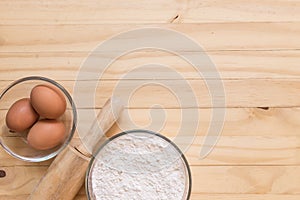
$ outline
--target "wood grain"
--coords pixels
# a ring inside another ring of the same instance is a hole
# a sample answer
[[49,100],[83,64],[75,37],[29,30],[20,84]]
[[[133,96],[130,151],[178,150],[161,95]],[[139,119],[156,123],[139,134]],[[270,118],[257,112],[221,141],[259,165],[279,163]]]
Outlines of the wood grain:
[[[245,194],[206,194],[208,195],[203,194],[199,194],[193,193],[191,196],[191,200],[208,200],[206,199],[214,200],[246,200],[244,199],[251,200],[283,200],[281,199],[288,200],[298,200],[300,197],[300,195],[281,195],[257,194],[253,195]],[[0,200],[22,200],[26,199],[29,195],[20,195],[12,196],[4,195],[0,195]],[[74,200],[87,200],[87,198],[85,194],[78,194],[75,198]]]
[[[76,90],[80,97],[75,98],[77,108],[100,108],[109,97],[113,95],[118,96],[125,103],[126,107],[133,108],[149,108],[155,105],[159,105],[165,108],[197,108],[226,107],[230,108],[239,107],[300,107],[300,79],[248,79],[244,80],[209,80],[210,88],[220,92],[215,97],[213,105],[211,96],[205,81],[201,80],[179,80],[175,81],[171,80],[152,81],[142,80],[101,80],[95,92],[95,87],[98,81],[82,81],[78,82],[72,81],[59,81],[70,93],[73,93],[75,82],[77,85]],[[32,85],[26,83],[26,87],[16,88],[14,97],[10,96],[2,99],[1,105],[1,109],[7,109],[17,98],[29,96],[30,89]],[[0,85],[1,91],[12,82],[8,81],[0,81]],[[93,96],[88,94],[95,94],[95,105],[91,105],[87,103]],[[224,92],[226,96],[221,95],[222,91],[218,84],[220,83],[224,85]],[[145,94],[151,94],[144,98]],[[180,94],[180,99],[177,98]],[[226,97],[226,102],[223,101]]]
[[[223,79],[247,79],[251,78],[255,79],[288,78],[299,78],[300,72],[299,64],[300,62],[300,51],[226,51],[208,52],[207,54],[211,59]],[[0,65],[0,80],[15,80],[21,77],[32,75],[34,69],[36,75],[50,77],[56,80],[75,80],[77,76],[78,71],[88,56],[88,53],[79,52],[67,53],[51,53],[44,52],[40,53],[0,53],[1,62]],[[131,79],[147,78],[146,74],[153,72],[153,68],[144,68],[143,71],[137,71],[133,74],[132,70],[150,63],[159,63],[167,66],[172,70],[178,72],[184,79],[197,79],[201,78],[194,67],[178,56],[170,53],[159,51],[138,51],[123,56],[119,58],[108,67],[101,78],[102,80],[117,79],[128,79],[124,75],[130,72],[132,74]],[[159,79],[177,79],[173,76],[167,70],[163,70],[157,67],[156,71],[160,73],[154,78]],[[217,78],[213,75],[213,70],[208,67],[199,68],[199,71],[208,74],[207,79]],[[190,55],[198,55],[194,52],[182,52],[181,56]],[[92,59],[102,59],[101,53],[90,57]],[[89,73],[97,73],[101,69],[95,69]]]
[[[191,166],[254,166],[252,165],[261,166],[265,165],[272,166],[278,165],[283,166],[300,165],[300,136],[295,136],[275,137],[271,136],[267,137],[255,136],[223,136],[219,139],[218,143],[214,148],[212,153],[204,159],[200,159],[200,152],[203,145],[204,137],[197,136],[191,144],[187,143],[186,146],[186,150],[183,149],[188,161]],[[1,167],[16,166],[48,166],[51,161],[40,163],[26,163],[21,161],[17,161],[3,152],[1,156]],[[13,145],[15,139],[14,137],[6,138],[4,139]],[[178,136],[179,140],[187,139]]]
[[[263,137],[292,136],[299,136],[300,122],[299,116],[300,114],[300,108],[271,108],[268,110],[257,108],[227,108],[222,132],[222,136],[259,136]],[[137,129],[148,129],[152,127],[154,131],[160,132],[169,137],[173,137],[176,136],[182,124],[181,123],[182,118],[180,109],[155,109],[154,112],[161,113],[165,112],[165,117],[161,119],[166,121],[159,126],[153,126],[153,121],[158,114],[153,113],[151,114],[150,109],[126,109],[122,114],[116,125],[110,130],[108,135],[112,135],[124,130]],[[196,136],[205,136],[211,121],[212,109],[197,109],[199,115],[199,119],[193,116],[187,116],[186,120],[191,124],[195,124],[199,127],[196,132]],[[98,109],[95,110],[95,114],[93,116],[93,110],[87,109],[78,109],[80,117],[79,122],[82,127],[85,127],[91,124],[91,120],[94,119]],[[0,110],[0,120],[3,124],[3,121],[7,110]],[[222,123],[221,118],[219,121],[215,121],[215,123]],[[194,130],[185,129],[192,133]],[[76,139],[78,136],[74,135]]]
[[[193,180],[193,193],[206,195],[211,193],[216,194],[283,194],[281,195],[290,194],[299,195],[299,191],[300,166],[208,166],[192,166],[191,168],[194,179]],[[0,195],[27,195],[44,173],[47,167],[25,166],[19,166],[17,167],[6,167],[5,169],[8,175],[4,178],[0,179],[0,183],[5,183],[0,189]]]
[[18,160],[10,155],[2,148],[0,148],[0,158],[1,162],[0,164],[0,168],[4,167],[13,166],[23,166],[32,165],[37,166],[35,165],[42,166],[49,166],[50,162],[51,164],[52,158],[51,160],[39,163],[30,163],[19,160]]
[[244,199],[251,200],[293,200],[298,200],[300,197],[300,195],[271,195],[267,194],[263,195],[259,194],[250,195],[240,194],[193,194],[191,198],[191,200],[214,200],[246,200]]
[[66,1],[34,1],[32,0],[24,2],[4,0],[0,5],[0,12],[1,24],[93,24],[106,23],[110,24],[115,23],[180,23],[203,22],[222,22],[241,21],[246,22],[251,21],[299,21],[300,16],[299,1],[295,0],[288,1],[280,0],[275,1],[267,0],[245,2],[241,0],[226,1],[222,0],[211,1],[207,0],[198,1],[196,0],[184,1],[168,0],[164,1],[154,0],[150,2],[146,0],[139,1],[138,3],[134,1],[110,0]]
[[299,167],[283,167],[271,166],[257,167],[259,166],[251,167],[232,166],[224,167],[220,166],[214,167],[200,167],[192,167],[192,172],[194,177],[194,183],[193,192],[198,193],[207,193],[222,194],[226,193],[229,194],[233,193],[252,194],[299,194],[300,190],[299,181],[300,178]]
[[29,194],[30,192],[38,182],[41,177],[45,174],[47,167],[48,166],[13,166],[9,167],[1,167],[2,170],[6,171],[6,177],[2,178],[0,178],[0,195],[18,195]]
[[[300,108],[270,108],[266,110],[259,108],[226,108],[226,112],[224,122],[224,126],[222,132],[222,136],[260,136],[264,137],[279,136],[299,136],[300,120],[298,117],[300,114]],[[109,136],[122,130],[126,130],[139,128],[141,129],[150,128],[152,120],[155,120],[155,113],[151,114],[150,109],[130,109],[124,111],[117,123],[118,125],[111,130]],[[173,137],[178,133],[181,123],[182,118],[180,109],[154,109],[158,113],[165,112],[165,123],[161,126],[157,126],[155,130],[169,137]],[[202,136],[206,135],[209,126],[211,122],[212,109],[198,109],[199,119],[193,116],[187,116],[187,120],[191,124],[197,124],[198,126],[197,136]],[[90,111],[86,109],[78,109],[82,119],[80,122],[88,125],[90,116]],[[221,121],[215,121],[215,123],[221,123]],[[129,115],[126,115],[127,111]]]
[[[199,152],[211,121],[212,111],[211,97],[205,83],[193,67],[179,57],[168,53],[156,50],[147,50],[131,53],[121,57],[111,64],[102,77],[96,93],[96,106],[84,104],[88,97],[77,103],[84,125],[89,123],[91,109],[99,109],[112,93],[118,80],[122,79],[122,85],[119,94],[124,97],[129,91],[130,86],[140,84],[145,80],[162,80],[164,84],[168,83],[186,96],[185,105],[179,105],[175,96],[162,87],[148,86],[137,90],[128,104],[129,117],[123,114],[118,125],[113,127],[109,135],[133,128],[147,128],[157,131],[170,138],[175,138],[180,126],[182,109],[195,109],[188,99],[190,93],[182,88],[183,80],[188,80],[199,104],[195,108],[201,117],[187,116],[189,125],[198,124],[195,140],[185,154],[191,165],[193,177],[193,189],[191,200],[300,200],[300,139],[299,135],[300,123],[300,67],[300,0],[255,0],[246,2],[242,0],[157,0],[149,1],[97,0],[75,1],[69,0],[37,1],[1,0],[0,5],[0,90],[4,89],[10,82],[24,76],[41,75],[57,80],[72,94],[78,70],[91,51],[102,42],[119,33],[137,28],[156,27],[171,29],[187,35],[201,45],[204,51],[212,60],[221,76],[215,77],[209,67],[200,69],[213,84],[222,80],[225,89],[226,105],[225,122],[221,137],[213,152],[203,160],[199,160]],[[52,160],[41,163],[26,163],[13,158],[0,149],[0,170],[5,170],[7,175],[0,179],[0,200],[25,200],[38,181],[42,177]],[[135,68],[148,63],[158,63],[163,64],[178,72],[183,78],[175,78],[165,71],[158,68],[153,75],[153,69],[136,72],[130,79],[122,76]],[[7,108],[14,99],[0,100],[0,121],[3,121]],[[87,76],[85,80],[86,86],[80,93],[86,97],[89,93],[89,88],[96,79]],[[153,120],[162,119],[156,116],[162,112],[166,115],[165,122],[159,127],[149,126]],[[177,46],[182,55],[197,55],[194,49]],[[94,58],[112,58],[112,52],[105,51],[97,53]],[[86,200],[85,188],[81,188],[75,200]],[[158,103],[163,107],[150,110],[151,106]],[[139,39],[156,39],[150,34]],[[119,42],[131,42],[131,38],[124,38]],[[97,73],[98,69],[90,70],[89,75]],[[79,142],[79,136],[75,135],[74,142]],[[19,95],[24,95],[24,90],[18,90]],[[170,37],[161,35],[162,40]],[[120,49],[111,49],[114,53]]]
[[[0,53],[17,52],[90,52],[102,42],[121,32],[128,31],[133,29],[150,27],[165,28],[180,32],[191,38],[203,47],[204,51],[244,50],[295,50],[300,49],[300,42],[299,38],[300,28],[300,22],[288,22],[284,23],[280,22],[268,23],[237,23],[180,24],[156,24],[152,25],[142,24],[127,24],[107,25],[103,24],[97,25],[46,25],[42,26],[36,25],[29,26],[23,25],[4,25],[0,27]],[[196,51],[193,47],[186,47],[177,44],[176,50],[181,51]],[[137,39],[153,40],[156,39],[152,32]],[[124,37],[118,41],[128,43],[133,39]],[[161,40],[171,39],[170,34],[161,35]],[[120,51],[120,47],[110,48],[110,51]]]
[[[300,110],[296,108],[281,108],[266,110],[253,108],[249,109],[236,108],[227,110],[224,125],[220,139],[213,152],[204,160],[200,160],[200,151],[210,123],[211,113],[211,109],[200,109],[199,112],[201,116],[198,120],[193,117],[188,118],[191,124],[198,123],[198,129],[195,133],[195,140],[185,153],[190,164],[193,165],[282,165],[300,165],[300,140],[299,131],[300,121],[296,119],[299,114]],[[152,128],[146,127],[148,123],[151,123],[151,118],[147,109],[129,109],[130,118],[123,114],[118,122],[118,126],[114,126],[109,132],[108,135],[112,136],[122,131],[140,128],[156,131],[170,138],[181,137],[186,137],[177,135],[181,125],[180,109],[166,109],[166,123],[161,127]],[[0,158],[1,162],[0,166],[13,166],[36,165],[47,166],[52,162],[50,161],[39,163],[29,163],[17,160],[7,154],[4,150],[0,149]],[[91,118],[89,114],[88,110],[84,110],[81,123],[85,124],[89,124]],[[15,141],[13,137],[8,136],[5,141],[12,143]],[[0,110],[0,116],[4,116],[6,111]],[[79,141],[79,136],[75,135],[73,140]],[[190,134],[194,133],[194,130],[186,130]]]
[[265,137],[246,137],[242,136],[230,137],[222,136],[215,147],[210,155],[204,159],[200,159],[200,152],[203,145],[204,137],[197,137],[194,142],[190,147],[185,154],[191,166],[207,165],[211,166],[212,165],[231,165],[229,166],[235,165],[239,166],[256,165],[256,166],[263,165],[283,165],[281,166],[290,165],[300,165],[300,136],[290,137],[271,137],[273,136]]

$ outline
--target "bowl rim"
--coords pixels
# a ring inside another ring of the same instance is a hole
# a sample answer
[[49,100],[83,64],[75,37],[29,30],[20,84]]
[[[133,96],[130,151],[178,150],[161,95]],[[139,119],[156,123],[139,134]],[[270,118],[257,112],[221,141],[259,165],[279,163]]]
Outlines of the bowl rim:
[[186,192],[186,200],[189,200],[191,195],[192,185],[192,179],[191,170],[188,162],[184,154],[180,149],[175,143],[165,136],[159,133],[150,130],[140,129],[132,129],[134,130],[129,130],[121,132],[107,139],[95,152],[96,153],[92,155],[92,158],[89,163],[85,178],[85,185],[86,195],[88,199],[88,200],[92,200],[90,194],[91,196],[89,189],[89,177],[91,172],[93,168],[92,168],[95,161],[95,159],[97,155],[107,144],[111,142],[115,139],[124,135],[138,133],[146,133],[152,135],[157,136],[164,140],[173,146],[178,152],[179,153],[184,165],[187,175],[186,177],[188,181],[188,189],[184,192]]
[[19,79],[13,82],[9,85],[1,92],[0,97],[0,101],[7,92],[16,85],[27,81],[42,81],[47,82],[55,86],[60,89],[69,102],[71,106],[72,114],[72,126],[68,136],[64,142],[59,149],[45,156],[37,158],[33,158],[29,157],[21,156],[12,151],[9,147],[2,142],[1,137],[0,138],[0,144],[7,153],[16,158],[23,161],[30,162],[40,162],[48,160],[54,157],[58,154],[65,149],[72,139],[74,135],[76,129],[77,119],[77,113],[76,106],[71,96],[67,90],[60,84],[52,79],[41,76],[28,76]]

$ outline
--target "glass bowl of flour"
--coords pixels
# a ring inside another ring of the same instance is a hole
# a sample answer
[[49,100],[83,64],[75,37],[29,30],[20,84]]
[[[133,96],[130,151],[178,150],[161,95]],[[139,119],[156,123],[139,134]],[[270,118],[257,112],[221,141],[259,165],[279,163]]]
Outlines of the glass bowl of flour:
[[191,192],[191,174],[189,166],[185,157],[178,147],[171,141],[160,134],[145,130],[132,130],[117,134],[105,142],[99,149],[91,161],[86,177],[86,188],[88,199],[93,200],[188,200]]

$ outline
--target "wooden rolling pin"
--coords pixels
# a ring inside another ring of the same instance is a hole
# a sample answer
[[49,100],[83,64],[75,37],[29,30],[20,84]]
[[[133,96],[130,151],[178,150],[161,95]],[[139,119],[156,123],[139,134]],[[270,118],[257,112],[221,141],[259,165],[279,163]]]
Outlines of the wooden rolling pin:
[[[89,132],[84,139],[84,146],[82,143],[76,146],[74,145],[70,145],[66,148],[57,156],[48,169],[46,174],[40,181],[28,199],[35,200],[72,200],[76,195],[83,184],[85,179],[85,175],[91,158],[91,153],[86,150],[85,145],[92,149],[94,149],[108,129],[113,125],[119,116],[123,108],[123,107],[117,98],[112,98],[106,102],[101,111],[100,111]],[[94,127],[99,126],[103,131],[100,133],[94,130],[100,130]]]

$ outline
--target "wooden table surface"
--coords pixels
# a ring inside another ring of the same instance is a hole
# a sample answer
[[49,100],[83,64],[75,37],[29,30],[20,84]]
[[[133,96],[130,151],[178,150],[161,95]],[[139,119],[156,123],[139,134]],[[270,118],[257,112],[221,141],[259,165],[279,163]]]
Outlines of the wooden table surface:
[[[201,117],[199,121],[191,117],[189,123],[198,124],[197,137],[186,153],[189,162],[191,166],[193,180],[192,199],[229,200],[300,200],[300,0],[256,0],[252,1],[234,0],[142,0],[138,1],[110,0],[91,0],[81,1],[69,0],[35,1],[1,0],[0,5],[0,90],[4,89],[9,83],[21,77],[32,75],[42,75],[56,80],[67,88],[72,93],[78,70],[89,53],[100,43],[116,34],[136,28],[151,27],[169,28],[185,34],[199,43],[214,62],[221,75],[221,81],[225,84],[226,116],[221,138],[212,152],[207,158],[200,160],[199,155],[202,140],[206,133],[211,119],[212,109],[211,100],[204,81],[189,64],[174,55],[159,51],[139,51],[122,57],[112,64],[101,79],[101,92],[97,95],[96,108],[100,109],[104,102],[112,93],[114,86],[121,77],[136,66],[148,63],[159,63],[167,65],[180,73],[191,85],[199,102],[198,112]],[[132,102],[128,107],[133,121],[140,126],[146,126],[150,123],[149,106],[157,103],[162,105],[166,113],[166,122],[160,133],[170,137],[174,136],[180,126],[180,114],[183,109],[192,109],[178,106],[176,99],[161,87],[150,86],[138,90],[132,98]],[[0,170],[6,171],[6,176],[0,179],[0,199],[25,199],[45,172],[51,161],[39,163],[28,163],[16,160],[0,149]],[[75,199],[86,199],[84,187]],[[123,115],[120,123],[126,127],[130,120]],[[114,126],[109,134],[119,133],[120,127]],[[168,80],[174,86],[183,80]],[[139,80],[122,80],[129,84],[134,84]],[[5,116],[5,108],[1,108],[1,117]]]

